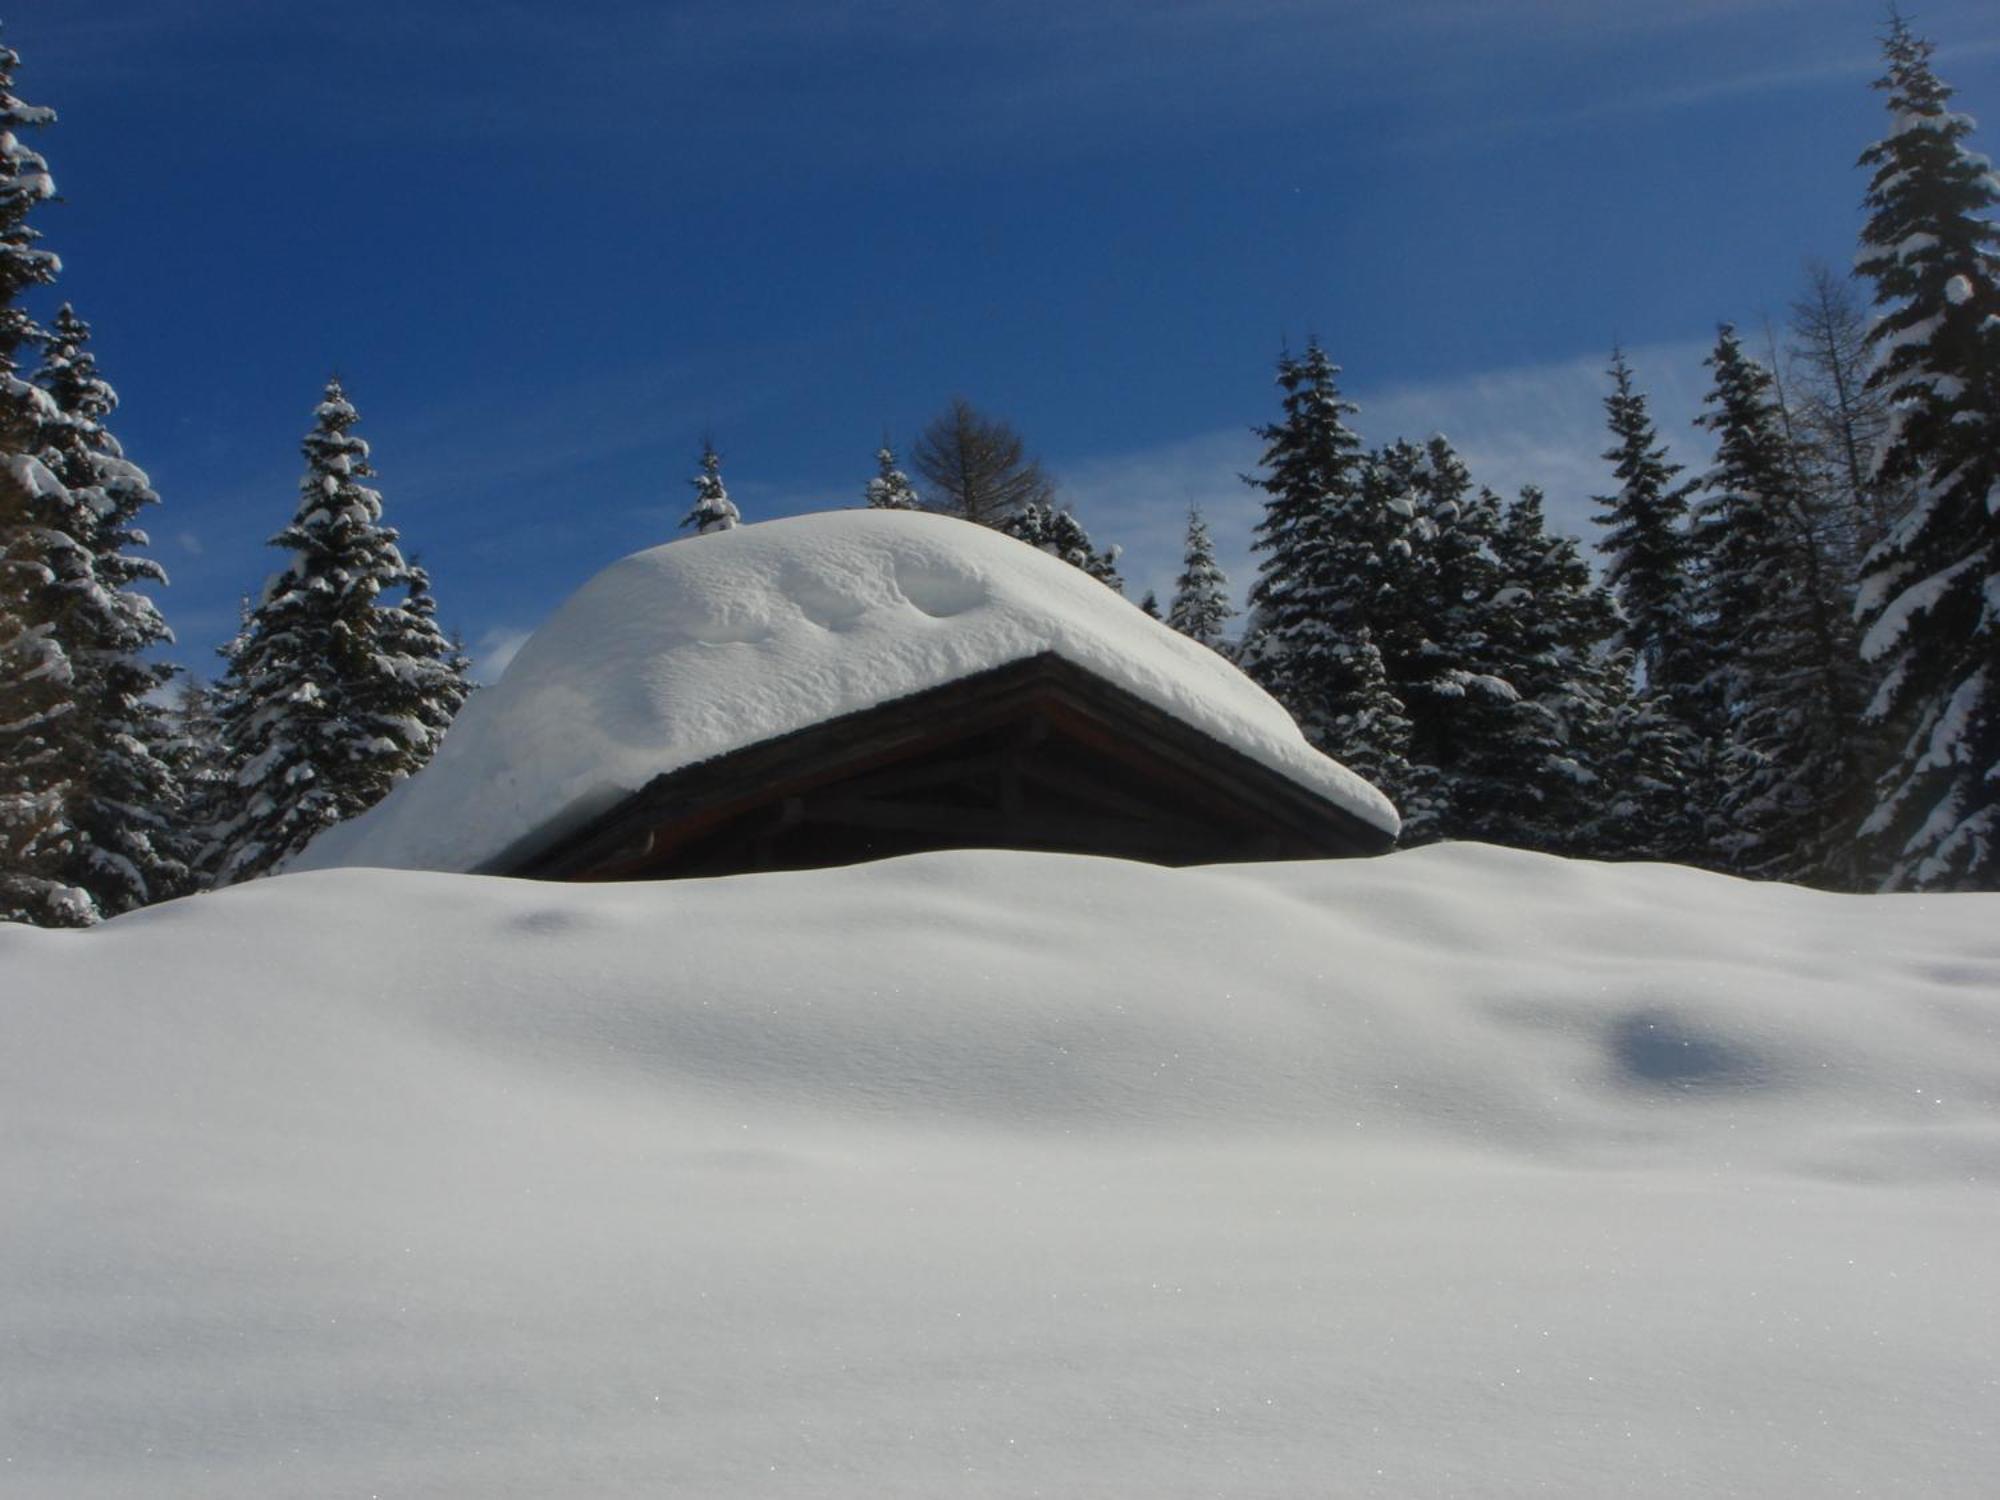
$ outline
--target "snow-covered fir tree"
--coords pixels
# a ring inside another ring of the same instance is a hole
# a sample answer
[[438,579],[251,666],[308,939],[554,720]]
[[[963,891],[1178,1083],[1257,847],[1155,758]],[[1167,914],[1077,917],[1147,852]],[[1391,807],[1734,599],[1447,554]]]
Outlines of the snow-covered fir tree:
[[1644,685],[1631,686],[1635,666],[1629,650],[1610,658],[1626,691],[1613,709],[1598,764],[1603,794],[1580,829],[1576,850],[1599,858],[1694,863],[1705,857],[1713,837],[1708,811],[1714,795],[1710,743],[1695,736],[1668,695]]
[[18,54],[0,45],[0,920],[74,926],[95,920],[94,902],[68,878],[79,840],[68,813],[87,729],[79,712],[75,670],[61,633],[74,594],[64,584],[89,577],[88,520],[77,501],[40,460],[45,432],[60,416],[47,394],[24,378],[22,368],[40,334],[22,302],[25,292],[54,283],[60,265],[29,220],[35,208],[55,195],[46,163],[21,134],[53,122],[53,112],[24,102],[12,90]]
[[36,388],[41,404],[24,409],[28,420],[40,419],[23,440],[31,452],[10,457],[18,478],[0,539],[12,577],[22,587],[9,612],[31,623],[31,634],[49,664],[15,685],[25,690],[27,714],[0,718],[0,746],[11,774],[39,784],[54,776],[61,784],[52,790],[59,808],[60,856],[44,873],[56,873],[87,909],[86,922],[102,914],[76,872],[90,863],[91,840],[78,824],[77,812],[87,796],[97,740],[92,650],[116,606],[97,582],[91,543],[97,528],[93,491],[64,484],[48,439],[65,424],[52,399]]
[[1283,395],[1283,419],[1261,428],[1263,473],[1245,480],[1268,495],[1253,547],[1262,554],[1240,658],[1246,670],[1290,712],[1312,744],[1359,770],[1363,766],[1404,813],[1406,828],[1421,832],[1428,812],[1427,791],[1406,758],[1408,717],[1385,673],[1376,617],[1396,618],[1402,589],[1411,578],[1411,507],[1370,487],[1370,467],[1346,418],[1356,410],[1338,391],[1338,369],[1314,340],[1301,356],[1281,355],[1276,378]]
[[158,502],[145,473],[128,461],[105,425],[118,400],[88,351],[89,327],[65,304],[54,320],[35,379],[54,405],[55,416],[44,425],[43,462],[71,490],[75,527],[89,554],[90,574],[62,581],[69,598],[61,630],[75,669],[80,722],[88,724],[87,762],[70,810],[80,836],[73,877],[108,915],[182,889],[187,875],[176,784],[162,753],[169,732],[156,697],[173,672],[165,663],[144,661],[139,653],[173,639],[156,607],[137,587],[167,582],[159,564],[135,552],[149,541],[138,523],[143,509]]
[[1675,483],[1682,466],[1672,463],[1621,350],[1613,352],[1613,392],[1604,402],[1614,446],[1604,454],[1620,484],[1616,494],[1598,497],[1606,582],[1622,611],[1618,643],[1633,661],[1638,680],[1626,723],[1646,742],[1627,751],[1655,769],[1636,772],[1649,788],[1678,787],[1673,793],[1627,801],[1633,816],[1659,814],[1666,822],[1646,829],[1626,818],[1633,849],[1655,859],[1705,860],[1714,838],[1710,816],[1717,800],[1717,756],[1723,726],[1720,706],[1711,690],[1708,638],[1700,619],[1686,522],[1693,481]]
[[397,532],[383,524],[381,497],[361,481],[371,477],[368,444],[351,432],[358,415],[337,380],[329,382],[303,449],[307,464],[295,519],[270,542],[290,556],[251,613],[244,632],[228,651],[220,717],[230,753],[229,802],[204,863],[218,886],[266,873],[321,831],[374,805],[394,782],[424,764],[438,736],[438,696],[463,692],[438,651],[442,644],[423,611],[412,612],[400,598],[417,578],[397,547]]
[[701,535],[732,529],[742,523],[740,512],[729,496],[721,476],[719,455],[711,443],[704,442],[700,472],[689,482],[696,492],[695,502],[681,523],[682,528],[693,528]]
[[182,816],[192,854],[191,882],[197,890],[215,884],[214,858],[220,846],[222,829],[241,812],[242,802],[235,785],[235,759],[225,741],[225,721],[237,675],[234,669],[237,654],[251,638],[256,602],[246,595],[238,601],[238,627],[233,637],[216,650],[224,666],[212,682],[205,682],[192,672],[183,675],[170,718],[174,732],[168,756],[179,784]]
[[1436,581],[1427,576],[1433,565],[1437,523],[1432,502],[1433,485],[1424,448],[1402,438],[1363,455],[1360,474],[1361,498],[1358,514],[1375,524],[1366,582],[1367,622],[1397,692],[1426,673],[1425,650],[1433,624],[1433,605],[1427,594]]
[[1866,716],[1890,735],[1893,748],[1862,831],[1875,878],[1886,888],[1931,891],[2000,889],[2000,252],[2000,177],[1969,144],[1973,119],[1948,107],[1952,92],[1930,68],[1932,47],[1895,16],[1884,45],[1888,71],[1876,86],[1886,92],[1891,131],[1860,157],[1872,171],[1857,271],[1873,281],[1880,317],[1869,335],[1875,363],[1868,382],[1892,402],[1891,424],[1877,459],[1880,479],[1912,487],[1913,506],[1869,556],[1857,609],[1865,630],[1861,651],[1876,677]]
[[1854,879],[1847,859],[1861,773],[1856,757],[1857,663],[1837,560],[1826,554],[1800,468],[1783,431],[1770,373],[1745,354],[1733,328],[1724,324],[1707,363],[1714,375],[1705,410],[1696,421],[1716,436],[1716,462],[1702,480],[1691,536],[1711,666],[1710,684],[1725,721],[1713,855],[1726,869],[1770,878],[1844,884]]
[[1413,729],[1411,759],[1435,770],[1439,801],[1436,836],[1493,838],[1492,819],[1502,804],[1520,796],[1520,782],[1532,776],[1547,750],[1548,724],[1509,681],[1499,657],[1495,604],[1503,585],[1493,545],[1501,523],[1498,498],[1475,487],[1461,458],[1443,437],[1434,437],[1420,450],[1399,442],[1377,466],[1408,498],[1414,513],[1411,565],[1416,586],[1401,590],[1404,620],[1399,645],[1385,648],[1392,683],[1407,707]]
[[1172,628],[1214,650],[1222,651],[1226,644],[1224,627],[1236,612],[1229,598],[1228,581],[1217,561],[1211,536],[1199,508],[1189,507],[1182,568],[1165,619]]
[[878,473],[868,481],[865,492],[866,504],[870,509],[917,510],[922,508],[919,497],[910,479],[899,467],[892,447],[885,441],[877,453]]
[[412,555],[407,564],[406,595],[400,602],[379,602],[384,655],[407,661],[416,695],[416,713],[427,735],[417,765],[426,764],[471,692],[470,661],[462,645],[446,635],[438,625],[429,574]]
[[1595,519],[1607,529],[1596,545],[1605,559],[1605,580],[1623,610],[1622,644],[1633,652],[1651,689],[1691,700],[1706,673],[1697,626],[1685,523],[1691,484],[1674,482],[1682,467],[1669,461],[1642,394],[1621,349],[1614,352],[1610,373],[1614,389],[1604,403],[1615,446],[1604,454],[1621,486],[1615,495],[1597,497],[1603,510]]
[[1398,527],[1374,525],[1364,541],[1358,521],[1365,510],[1362,483],[1366,468],[1360,440],[1345,422],[1358,409],[1339,394],[1337,368],[1314,340],[1303,357],[1280,354],[1276,381],[1283,394],[1283,420],[1256,429],[1264,443],[1262,476],[1246,475],[1244,480],[1267,494],[1252,549],[1262,555],[1249,595],[1251,617],[1245,639],[1244,666],[1291,713],[1315,744],[1327,749],[1340,695],[1350,689],[1350,669],[1333,656],[1344,624],[1356,631],[1367,624],[1365,591],[1341,589],[1357,570],[1366,572],[1398,538]]
[[1342,747],[1338,757],[1351,769],[1391,796],[1403,818],[1401,841],[1407,844],[1427,843],[1436,837],[1442,797],[1434,768],[1411,761],[1412,727],[1401,700],[1391,683],[1381,653],[1367,625],[1354,625],[1346,638],[1332,644],[1328,652],[1340,672],[1343,690],[1334,704],[1327,737]]
[[1119,593],[1124,583],[1115,566],[1122,550],[1115,544],[1100,551],[1078,519],[1068,509],[1032,501],[995,523],[997,529],[1068,562]]
[[1491,542],[1501,585],[1486,603],[1494,670],[1517,690],[1523,722],[1509,752],[1520,762],[1510,789],[1480,814],[1479,836],[1496,842],[1566,854],[1599,856],[1621,852],[1593,841],[1606,831],[1599,823],[1611,790],[1606,772],[1612,758],[1619,715],[1627,697],[1627,664],[1604,650],[1617,625],[1615,606],[1594,579],[1574,540],[1547,531],[1541,490],[1529,485],[1505,511]]
[[[189,672],[179,678],[166,716],[169,734],[162,756],[175,777],[186,837],[197,861],[211,837],[214,823],[228,812],[229,758],[223,742],[218,691]],[[244,612],[247,625],[248,604]]]
[[1151,619],[1162,620],[1162,614],[1155,592],[1150,589],[1140,599],[1138,608]]
[[[68,799],[74,786],[72,735],[77,723],[73,668],[57,634],[49,592],[71,543],[42,525],[41,515],[67,497],[51,474],[29,454],[0,447],[0,921],[22,921],[51,926],[87,926],[97,915],[89,894],[66,880],[77,840],[68,818]],[[18,409],[0,408],[0,444],[19,444]]]
[[[20,298],[31,288],[54,284],[61,266],[54,253],[39,247],[40,234],[29,222],[33,210],[55,196],[55,186],[44,159],[21,138],[20,131],[43,128],[55,121],[54,111],[22,101],[13,91],[13,73],[20,60],[18,54],[0,43],[0,361],[0,400],[18,411],[32,394],[20,383],[19,364],[22,351],[31,346],[37,331]],[[34,423],[10,433],[10,440],[20,442],[24,430],[32,433]]]
[[88,550],[89,574],[58,581],[67,596],[59,630],[73,666],[83,762],[67,809],[76,834],[67,878],[90,894],[99,913],[111,916],[186,889],[189,857],[179,787],[165,753],[170,731],[158,696],[174,670],[141,654],[173,638],[156,606],[138,587],[167,583],[160,565],[135,551],[149,542],[138,522],[143,510],[159,500],[143,471],[127,460],[105,423],[117,407],[117,395],[99,373],[88,345],[90,330],[66,303],[52,322],[35,381],[52,400],[58,417],[45,425],[43,462],[71,492],[76,525]]

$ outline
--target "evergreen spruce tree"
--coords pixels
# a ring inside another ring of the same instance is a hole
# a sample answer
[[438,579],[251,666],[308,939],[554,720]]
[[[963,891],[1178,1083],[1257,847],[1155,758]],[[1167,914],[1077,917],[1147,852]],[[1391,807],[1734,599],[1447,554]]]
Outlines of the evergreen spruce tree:
[[377,602],[383,655],[408,664],[404,671],[413,695],[415,714],[426,735],[413,769],[426,765],[472,690],[469,659],[460,644],[447,637],[438,626],[429,573],[412,556],[406,564],[405,595],[401,602]]
[[1189,507],[1182,568],[1166,616],[1167,625],[1213,650],[1222,651],[1226,645],[1224,626],[1236,612],[1229,599],[1227,579],[1216,560],[1212,540],[1199,508]]
[[1770,374],[1744,354],[1733,328],[1724,324],[1708,364],[1715,379],[1699,424],[1715,433],[1716,463],[1703,480],[1691,538],[1698,565],[1705,627],[1710,633],[1711,687],[1728,727],[1720,755],[1720,792],[1712,854],[1728,869],[1771,878],[1839,883],[1852,878],[1845,861],[1861,774],[1854,755],[1858,692],[1854,642],[1847,626],[1836,560],[1823,554],[1813,505],[1781,426]]
[[1706,852],[1710,837],[1707,809],[1713,778],[1709,743],[1694,736],[1669,695],[1644,686],[1631,687],[1635,665],[1628,650],[1612,657],[1623,693],[1614,704],[1599,766],[1604,794],[1580,833],[1579,850],[1606,859],[1691,863]]
[[1268,495],[1253,548],[1263,554],[1250,595],[1251,614],[1241,664],[1291,713],[1310,743],[1368,775],[1402,809],[1406,837],[1423,837],[1433,810],[1429,782],[1406,758],[1410,721],[1386,674],[1375,616],[1396,617],[1411,555],[1412,508],[1370,486],[1370,467],[1345,419],[1356,410],[1339,393],[1337,368],[1314,340],[1300,357],[1280,356],[1276,381],[1283,392],[1283,420],[1260,428],[1265,473],[1245,480]]
[[[22,921],[48,926],[85,926],[97,919],[89,894],[66,880],[78,839],[67,812],[77,764],[73,738],[77,724],[73,667],[58,635],[49,597],[73,543],[42,525],[40,514],[68,496],[38,460],[24,453],[0,450],[0,921]],[[15,412],[0,411],[0,444],[22,441],[9,433]]]
[[1866,629],[1861,649],[1877,683],[1865,715],[1890,733],[1894,747],[1862,830],[1875,876],[1886,889],[2000,890],[2000,253],[2000,187],[1987,160],[1968,147],[1974,121],[1947,107],[1952,93],[1930,69],[1931,46],[1896,16],[1884,44],[1889,71],[1877,84],[1886,94],[1893,127],[1860,158],[1872,171],[1857,271],[1873,280],[1880,317],[1869,335],[1875,362],[1868,383],[1892,402],[1891,422],[1877,461],[1881,481],[1911,485],[1915,503],[1868,559],[1857,610]]
[[167,582],[159,564],[134,552],[148,541],[137,523],[144,508],[158,502],[145,474],[127,460],[105,423],[118,401],[88,350],[89,327],[65,304],[54,319],[34,381],[49,395],[57,416],[45,424],[43,461],[73,497],[70,525],[83,544],[73,555],[89,569],[57,583],[68,596],[59,627],[73,667],[78,726],[87,730],[67,815],[76,832],[67,875],[71,883],[89,892],[100,914],[116,914],[187,889],[189,849],[181,822],[180,788],[165,755],[170,729],[157,695],[174,673],[169,665],[143,659],[142,652],[173,639],[156,607],[137,587]]
[[212,837],[215,823],[230,811],[228,757],[222,738],[218,693],[191,672],[179,678],[173,702],[166,715],[168,734],[161,756],[174,776],[183,837],[190,852],[190,884],[199,885],[203,877],[199,863]]
[[[1621,484],[1617,495],[1599,497],[1598,521],[1608,529],[1597,545],[1607,559],[1605,579],[1623,613],[1618,642],[1633,662],[1638,681],[1624,721],[1640,741],[1626,747],[1626,772],[1646,794],[1622,801],[1623,815],[1604,824],[1631,834],[1630,856],[1697,862],[1706,859],[1714,838],[1712,816],[1718,797],[1722,711],[1712,691],[1709,636],[1701,621],[1686,521],[1692,482],[1674,483],[1681,466],[1670,462],[1622,352],[1615,350],[1611,370],[1614,389],[1604,404],[1615,446],[1604,455]],[[1664,820],[1644,829],[1634,820],[1652,815]]]
[[902,510],[917,510],[922,508],[920,500],[908,476],[898,467],[896,456],[886,440],[877,453],[878,472],[868,483],[864,494],[868,508]]
[[[1375,523],[1376,535],[1368,570],[1372,579],[1366,610],[1369,627],[1398,695],[1429,671],[1427,648],[1436,622],[1431,594],[1437,583],[1434,575],[1437,516],[1435,476],[1428,472],[1429,457],[1423,447],[1400,438],[1362,457],[1360,514]],[[1425,737],[1413,717],[1413,734],[1420,743]]]
[[1264,443],[1263,475],[1243,478],[1268,496],[1252,548],[1263,555],[1249,595],[1252,616],[1246,642],[1245,668],[1289,711],[1316,745],[1327,748],[1341,693],[1349,687],[1347,669],[1336,669],[1334,652],[1343,623],[1356,631],[1367,625],[1365,593],[1341,594],[1342,571],[1366,570],[1397,529],[1375,525],[1360,542],[1361,557],[1349,560],[1361,528],[1348,520],[1363,513],[1361,442],[1344,421],[1358,409],[1337,391],[1338,369],[1314,341],[1301,359],[1283,352],[1277,363],[1277,383],[1283,392],[1283,420],[1255,430]]
[[[1614,351],[1610,372],[1615,390],[1604,402],[1615,446],[1604,455],[1621,485],[1617,494],[1597,498],[1604,510],[1595,518],[1607,529],[1597,546],[1606,559],[1605,578],[1624,614],[1621,643],[1634,653],[1650,689],[1691,705],[1706,674],[1694,605],[1685,522],[1691,485],[1673,483],[1681,467],[1670,462],[1622,351]],[[1701,714],[1689,714],[1697,729],[1706,727]]]
[[289,562],[250,613],[245,630],[229,651],[220,715],[230,752],[229,801],[205,863],[219,885],[267,873],[321,831],[374,805],[397,779],[422,766],[436,740],[438,714],[428,700],[448,674],[437,652],[436,629],[421,629],[425,617],[382,596],[408,590],[416,578],[397,547],[397,532],[382,524],[381,496],[360,481],[372,477],[367,444],[351,432],[358,415],[337,381],[330,381],[303,447],[307,465],[295,519],[270,542],[289,553]]
[[18,133],[53,122],[53,112],[20,100],[11,87],[18,54],[0,45],[0,920],[67,926],[87,925],[98,915],[88,893],[69,881],[79,839],[69,815],[87,729],[78,710],[76,671],[61,634],[65,615],[75,602],[74,580],[89,577],[88,522],[79,503],[41,461],[44,433],[60,416],[46,394],[21,376],[22,362],[40,336],[21,299],[26,292],[54,283],[60,265],[29,221],[34,208],[55,195],[46,164]]
[[701,462],[701,471],[690,483],[696,492],[696,500],[688,515],[680,522],[683,528],[693,527],[702,535],[734,528],[741,523],[741,514],[728,495],[720,473],[720,458],[711,443],[705,442]]
[[1434,436],[1420,451],[1407,444],[1394,444],[1377,468],[1405,484],[1415,520],[1409,564],[1413,585],[1400,590],[1404,617],[1402,650],[1387,653],[1390,680],[1406,706],[1412,726],[1411,759],[1432,769],[1437,779],[1438,836],[1496,838],[1500,808],[1521,798],[1521,785],[1548,751],[1548,723],[1507,678],[1499,652],[1497,605],[1503,583],[1493,545],[1500,527],[1500,502],[1488,491],[1476,490],[1466,466],[1446,439]]
[[1121,594],[1124,584],[1115,566],[1121,549],[1115,545],[1099,551],[1072,511],[1031,501],[995,524],[997,529],[1068,562]]
[[1436,840],[1445,803],[1434,768],[1411,761],[1412,727],[1401,700],[1391,684],[1379,649],[1367,625],[1356,625],[1351,636],[1331,644],[1327,651],[1340,676],[1341,692],[1333,703],[1326,738],[1341,747],[1338,759],[1393,799],[1402,817],[1399,841],[1411,847]]
[[1151,619],[1162,620],[1162,615],[1156,594],[1150,589],[1140,599],[1138,608]]
[[[28,221],[35,207],[55,197],[55,188],[45,161],[16,132],[42,128],[55,121],[54,111],[26,103],[13,93],[13,72],[19,63],[19,55],[0,43],[0,403],[14,415],[8,423],[7,441],[17,444],[34,432],[40,417],[25,419],[21,414],[34,404],[33,394],[19,378],[20,353],[33,344],[38,332],[20,299],[31,288],[53,284],[61,267],[53,252],[38,248],[39,234]],[[27,450],[11,446],[0,452],[17,453]]]
[[1604,650],[1618,623],[1614,604],[1594,580],[1573,539],[1547,532],[1541,491],[1529,485],[1506,510],[1492,543],[1501,586],[1487,603],[1495,669],[1520,694],[1522,731],[1504,750],[1517,760],[1509,788],[1478,815],[1477,836],[1515,846],[1573,855],[1596,856],[1618,851],[1599,845],[1620,716],[1627,697],[1627,663]]
[[191,885],[198,890],[220,885],[216,866],[224,851],[223,830],[242,813],[244,800],[236,786],[236,759],[225,739],[232,707],[243,707],[236,697],[242,688],[234,662],[251,637],[256,605],[247,595],[238,604],[238,631],[216,650],[224,669],[208,684],[192,673],[185,675],[170,718],[175,731],[168,757],[179,783],[183,822],[191,851]]

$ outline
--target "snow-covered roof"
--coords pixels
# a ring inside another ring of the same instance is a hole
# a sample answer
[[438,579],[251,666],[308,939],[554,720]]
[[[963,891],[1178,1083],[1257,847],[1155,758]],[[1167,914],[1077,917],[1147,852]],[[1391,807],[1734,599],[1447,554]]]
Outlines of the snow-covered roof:
[[499,682],[473,695],[428,768],[398,787],[374,810],[321,836],[290,868],[362,866],[466,871],[563,835],[663,774],[837,717],[1048,652],[1092,672],[1380,828],[1394,832],[1398,814],[1377,789],[1310,746],[1280,705],[1221,657],[1170,630],[1076,568],[990,529],[932,514],[857,509],[785,519],[677,541],[626,557],[587,583],[520,649]]

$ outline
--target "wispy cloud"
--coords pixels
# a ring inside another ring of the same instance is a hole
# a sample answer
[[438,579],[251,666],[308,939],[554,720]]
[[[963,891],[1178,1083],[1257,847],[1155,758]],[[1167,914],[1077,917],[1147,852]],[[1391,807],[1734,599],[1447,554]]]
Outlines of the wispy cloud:
[[[1068,154],[1153,136],[1163,115],[1220,129],[1271,122],[1276,111],[1312,119],[1462,106],[1468,98],[1508,98],[1500,77],[1522,62],[1557,66],[1569,50],[1631,47],[1631,38],[1696,31],[1766,15],[1808,11],[1821,0],[1637,0],[1615,5],[1599,0],[1273,0],[993,0],[977,5],[910,5],[900,0],[683,0],[677,4],[581,3],[561,28],[548,26],[546,7],[523,0],[468,0],[452,8],[373,4],[363,24],[352,15],[290,17],[290,28],[321,27],[332,45],[364,24],[391,77],[421,64],[423,87],[376,88],[357,128],[404,131],[420,115],[427,130],[470,138],[600,136],[641,130],[661,142],[663,162],[707,159],[754,139],[798,149],[806,125],[818,157],[894,148],[901,163],[959,161],[969,152],[1034,142]],[[288,79],[290,90],[319,89],[326,105],[348,100],[358,78],[346,69],[337,77]],[[827,57],[868,55],[884,87],[859,87]],[[532,56],[538,97],[524,108],[518,68]],[[779,102],[759,112],[734,107],[753,90]],[[542,101],[575,99],[587,90],[586,107],[549,109]]]
[[[1551,525],[1580,538],[1592,535],[1592,495],[1606,490],[1610,476],[1601,455],[1609,444],[1602,401],[1607,389],[1608,350],[1557,362],[1502,369],[1453,380],[1358,392],[1359,424],[1372,442],[1403,436],[1418,440],[1441,432],[1459,449],[1477,481],[1510,496],[1526,483],[1546,490]],[[1701,404],[1705,384],[1701,362],[1709,347],[1704,340],[1645,345],[1626,352],[1663,436],[1685,463],[1698,451],[1706,453],[1706,440],[1690,425]]]
[[[1499,369],[1444,381],[1355,390],[1357,430],[1371,447],[1403,436],[1418,441],[1441,432],[1458,448],[1478,482],[1510,496],[1530,482],[1546,490],[1551,526],[1588,541],[1595,534],[1593,497],[1609,488],[1603,406],[1607,354],[1588,354],[1561,361]],[[1256,567],[1249,543],[1264,497],[1240,477],[1255,472],[1262,444],[1247,427],[1214,431],[1153,448],[1074,461],[1062,468],[1064,494],[1096,536],[1124,545],[1121,568],[1135,597],[1152,588],[1165,601],[1179,570],[1186,510],[1197,504],[1208,518],[1221,561],[1240,597]],[[1706,462],[1706,439],[1690,426],[1705,388],[1702,341],[1639,346],[1626,352],[1676,460],[1695,470]]]
[[[1660,87],[1626,88],[1569,108],[1483,117],[1475,124],[1466,123],[1427,133],[1411,142],[1426,147],[1457,145],[1475,136],[1488,141],[1497,135],[1546,136],[1614,118],[1700,108],[1733,99],[1836,85],[1851,85],[1880,74],[1883,64],[1878,50],[1850,47],[1821,56],[1710,74]],[[2000,56],[2000,36],[1959,43],[1938,52],[1941,68]]]

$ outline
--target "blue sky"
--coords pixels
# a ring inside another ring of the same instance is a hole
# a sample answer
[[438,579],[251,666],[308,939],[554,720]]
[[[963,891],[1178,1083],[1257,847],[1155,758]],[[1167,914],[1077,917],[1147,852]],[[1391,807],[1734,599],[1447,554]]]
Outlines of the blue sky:
[[[1716,321],[1781,319],[1808,256],[1845,266],[1858,222],[1856,154],[1880,132],[1875,4],[1862,0],[1006,0],[945,4],[767,0],[685,3],[362,0],[337,8],[254,0],[47,0],[6,20],[22,96],[60,112],[38,141],[66,198],[38,218],[123,405],[115,430],[164,495],[151,529],[174,582],[161,599],[197,671],[278,559],[262,545],[295,504],[299,441],[326,374],[338,370],[362,414],[391,520],[433,572],[443,615],[495,664],[574,587],[619,554],[675,536],[703,433],[715,434],[731,491],[751,520],[856,502],[883,430],[904,441],[956,392],[1020,427],[1099,539],[1124,542],[1132,592],[1170,580],[1187,503],[1207,507],[1241,584],[1255,497],[1233,477],[1257,456],[1248,428],[1273,416],[1272,357],[1315,332],[1343,365],[1369,442],[1445,430],[1496,488],[1537,478],[1577,528],[1601,479],[1600,370],[1613,340],[1626,344],[1684,462],[1705,461],[1691,417]],[[1927,0],[1911,9],[1990,154],[2000,154],[2000,19],[1988,0]]]

